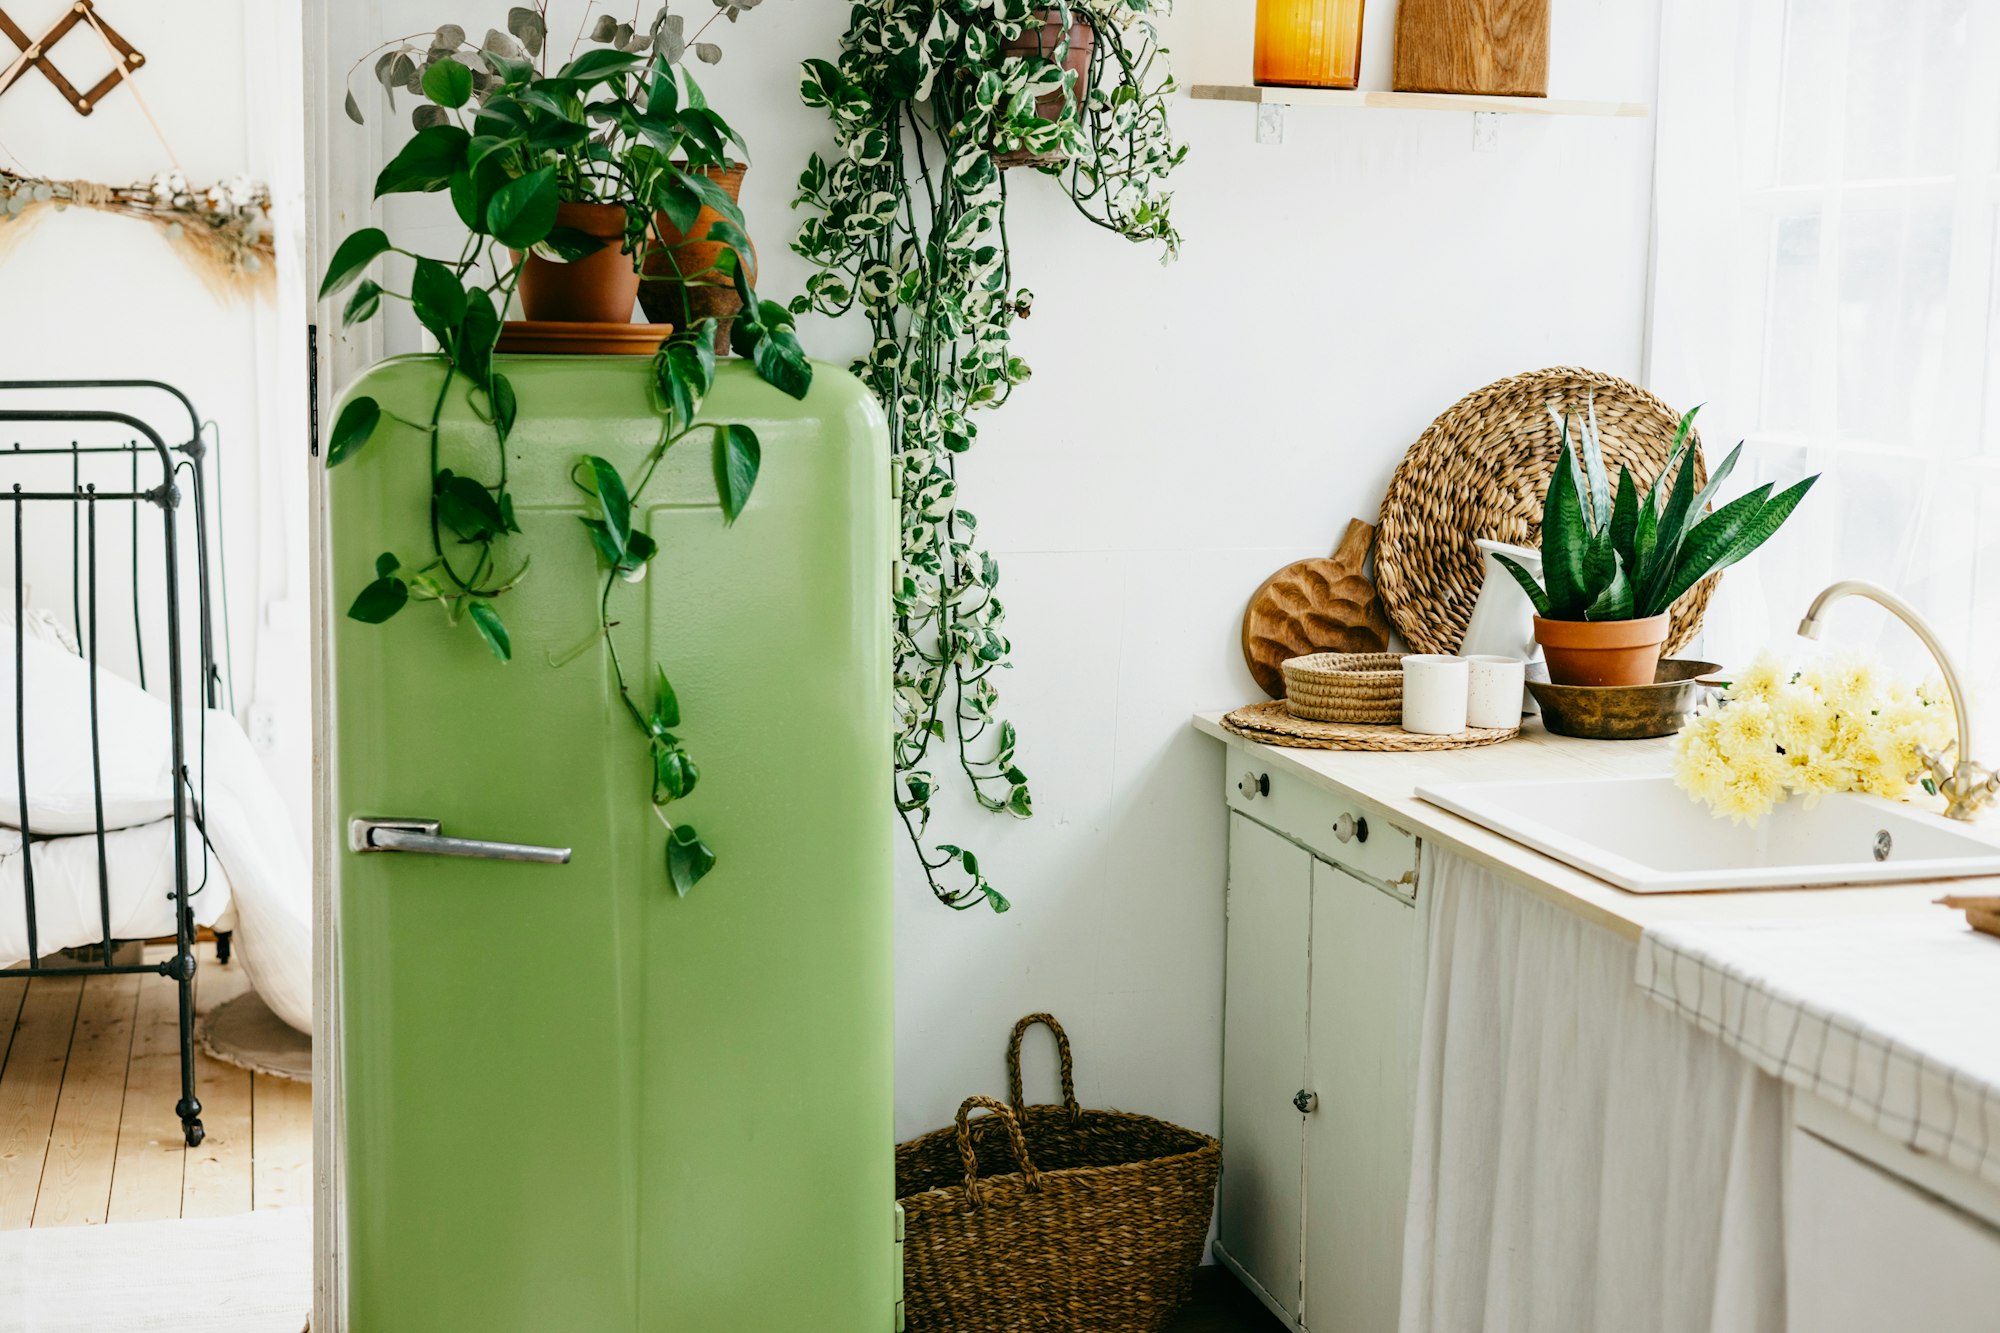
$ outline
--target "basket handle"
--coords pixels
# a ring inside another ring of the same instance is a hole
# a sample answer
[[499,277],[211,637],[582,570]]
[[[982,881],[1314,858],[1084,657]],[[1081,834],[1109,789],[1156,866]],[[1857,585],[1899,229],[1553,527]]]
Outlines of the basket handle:
[[1039,1191],[1041,1187],[1040,1174],[1033,1165],[1017,1119],[1006,1105],[989,1097],[974,1095],[965,1099],[956,1115],[956,1137],[958,1149],[965,1168],[965,1186],[969,1197],[976,1207],[983,1204],[983,1196],[978,1177],[978,1162],[972,1139],[972,1125],[968,1117],[975,1108],[985,1109],[1001,1122],[1026,1185],[1030,1191]]
[[1082,1113],[1075,1095],[1071,1047],[1065,1031],[1053,1016],[1047,1013],[1035,1013],[1022,1018],[1014,1027],[1009,1042],[1007,1056],[1011,1103],[1016,1112],[1025,1109],[1021,1061],[1022,1039],[1029,1028],[1038,1023],[1047,1027],[1055,1037],[1058,1047],[1063,1105],[1074,1119]]

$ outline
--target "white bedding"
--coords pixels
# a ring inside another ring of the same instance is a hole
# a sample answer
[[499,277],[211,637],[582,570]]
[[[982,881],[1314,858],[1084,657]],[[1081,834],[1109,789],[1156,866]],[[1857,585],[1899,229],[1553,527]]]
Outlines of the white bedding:
[[[106,669],[96,671],[98,747],[94,766],[90,738],[91,667],[83,660],[31,632],[19,641],[27,706],[22,736],[16,738],[16,631],[0,623],[0,826],[17,831],[23,822],[17,744],[25,741],[27,824],[35,841],[39,946],[45,952],[99,941],[96,868],[97,797],[93,773],[102,775],[104,828],[131,835],[105,838],[122,846],[113,908],[147,913],[148,884],[171,886],[172,778],[170,711],[165,701]],[[204,822],[221,874],[210,874],[211,889],[228,900],[211,910],[207,891],[193,901],[198,919],[210,921],[232,902],[236,910],[235,941],[245,973],[273,1013],[301,1031],[311,1032],[311,884],[307,864],[263,764],[233,716],[207,712],[205,755],[199,717],[189,708],[184,754],[198,792],[206,769]],[[0,880],[0,955],[26,951],[17,867]],[[55,879],[87,909],[78,921],[74,907],[42,902],[43,858]],[[134,929],[130,937],[173,933],[171,910],[162,904],[164,929]],[[156,840],[151,872],[139,866],[148,837]],[[41,843],[50,834],[89,835],[70,839]],[[200,843],[195,842],[190,862],[198,871]],[[83,870],[70,874],[72,857]]]
[[[24,961],[29,957],[25,905],[25,872],[32,857],[38,938],[40,952],[97,941],[101,935],[98,838],[93,834],[34,840],[26,857],[18,830],[0,827],[0,960]],[[142,939],[174,934],[173,823],[171,819],[106,833],[103,850],[112,939]],[[205,856],[198,829],[187,820],[189,898],[198,925],[212,926],[225,915],[231,900],[230,886],[215,856]]]

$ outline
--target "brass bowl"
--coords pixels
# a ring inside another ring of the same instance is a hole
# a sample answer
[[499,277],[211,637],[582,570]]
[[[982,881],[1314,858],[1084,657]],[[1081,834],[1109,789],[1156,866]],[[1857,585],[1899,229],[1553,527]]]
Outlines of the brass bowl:
[[1610,740],[1642,739],[1676,734],[1692,717],[1709,687],[1697,680],[1721,669],[1716,663],[1683,659],[1662,659],[1653,684],[1641,686],[1569,686],[1530,680],[1527,687],[1540,706],[1545,727],[1554,734],[1580,738]]

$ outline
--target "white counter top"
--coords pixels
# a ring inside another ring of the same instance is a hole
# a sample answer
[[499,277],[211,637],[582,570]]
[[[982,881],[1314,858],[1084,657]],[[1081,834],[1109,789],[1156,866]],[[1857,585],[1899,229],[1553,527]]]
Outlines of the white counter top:
[[1664,773],[1668,763],[1668,740],[1605,742],[1553,737],[1532,720],[1515,741],[1476,749],[1404,753],[1314,750],[1264,745],[1228,732],[1221,726],[1222,711],[1196,713],[1194,727],[1255,758],[1259,765],[1385,809],[1407,831],[1494,870],[1582,916],[1636,941],[1647,927],[1682,921],[1762,921],[1884,915],[1922,916],[1945,913],[1932,902],[1944,892],[2000,892],[2000,879],[1771,891],[1641,895],[1628,893],[1415,797],[1418,785],[1452,781],[1546,780],[1595,773],[1610,777]]

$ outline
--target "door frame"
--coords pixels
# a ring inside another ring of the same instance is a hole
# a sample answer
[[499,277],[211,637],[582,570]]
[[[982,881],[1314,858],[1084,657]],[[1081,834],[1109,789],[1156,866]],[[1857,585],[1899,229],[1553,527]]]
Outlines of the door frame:
[[[324,449],[337,392],[382,355],[380,326],[372,322],[344,330],[335,302],[314,300],[305,334],[311,367],[313,465],[309,468],[310,624],[312,662],[314,1033],[313,1053],[314,1225],[313,1329],[318,1333],[346,1333],[344,1150],[339,887],[339,813],[333,805],[333,750],[332,588]],[[373,200],[366,184],[375,174],[380,132],[360,135],[340,111],[343,81],[354,54],[368,49],[382,31],[379,0],[301,0],[301,35],[307,175],[305,257],[310,292],[339,240],[371,215]]]

